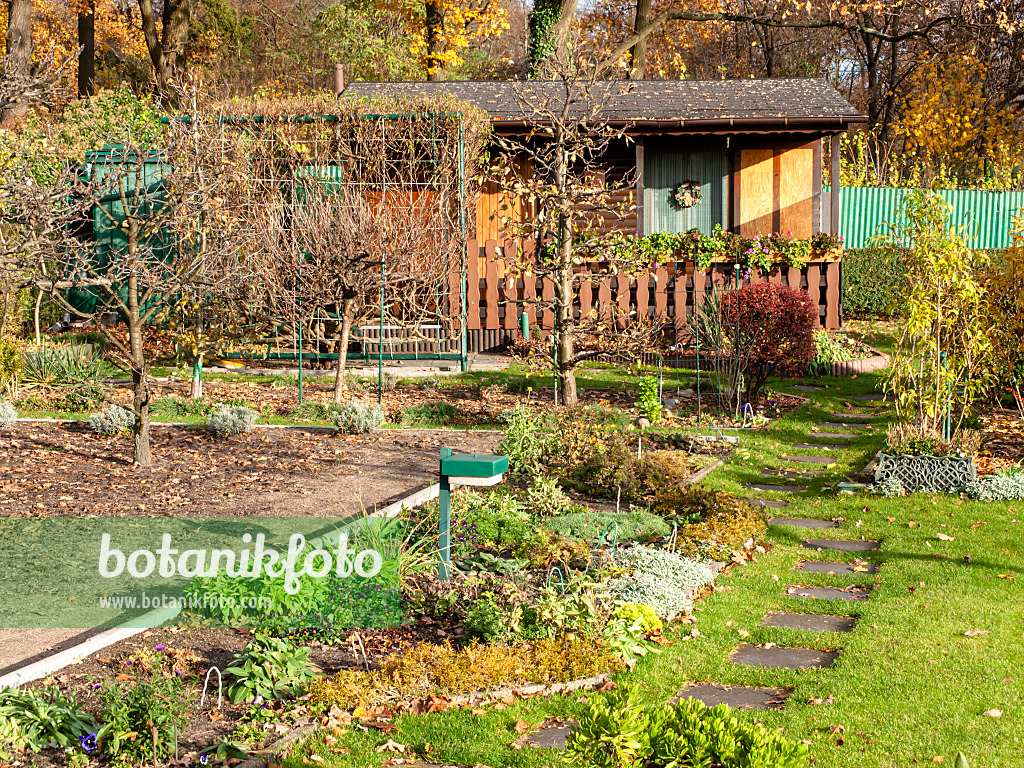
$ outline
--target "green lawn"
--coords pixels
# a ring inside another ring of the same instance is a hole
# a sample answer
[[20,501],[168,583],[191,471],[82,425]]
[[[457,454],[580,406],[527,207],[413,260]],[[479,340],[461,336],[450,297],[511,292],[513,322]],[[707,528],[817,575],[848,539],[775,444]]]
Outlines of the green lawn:
[[[877,576],[844,577],[794,572],[798,559],[846,559],[839,553],[816,552],[798,547],[805,530],[775,527],[769,532],[774,548],[746,566],[732,568],[720,581],[720,590],[697,603],[697,638],[684,638],[689,626],[668,635],[676,641],[659,656],[645,658],[628,677],[636,680],[651,703],[666,700],[689,680],[793,688],[784,711],[742,714],[808,743],[815,768],[885,767],[931,764],[936,757],[951,765],[957,750],[965,752],[973,768],[1024,765],[1024,646],[1024,548],[1024,510],[1007,503],[985,504],[949,497],[917,496],[893,500],[864,495],[838,496],[830,487],[849,471],[861,469],[881,446],[885,428],[877,428],[835,451],[836,463],[793,499],[785,516],[845,519],[838,530],[814,531],[813,538],[881,539],[882,551],[857,555],[884,565]],[[551,750],[514,749],[516,720],[538,725],[548,716],[572,717],[580,707],[575,697],[520,701],[505,709],[477,716],[466,710],[395,718],[396,732],[349,728],[330,745],[317,736],[283,762],[291,768],[302,768],[311,753],[323,757],[326,766],[379,766],[387,757],[408,756],[374,751],[390,739],[402,744],[428,762],[496,766],[555,766],[562,757]],[[822,381],[829,388],[812,394],[814,401],[758,433],[742,433],[740,450],[705,482],[720,488],[768,498],[774,494],[742,491],[743,483],[754,481],[762,467],[790,466],[776,457],[791,451],[793,442],[819,442],[808,431],[834,411],[867,410],[848,395],[876,390],[881,385],[874,375]],[[728,654],[740,642],[811,646],[843,651],[832,669],[798,672],[741,667],[728,662]],[[854,615],[860,619],[852,634],[818,634],[758,627],[769,609]],[[874,587],[867,602],[801,601],[784,596],[789,584],[842,586],[858,583]],[[964,633],[977,630],[989,633],[970,637]],[[1002,717],[984,715],[1000,709]]]

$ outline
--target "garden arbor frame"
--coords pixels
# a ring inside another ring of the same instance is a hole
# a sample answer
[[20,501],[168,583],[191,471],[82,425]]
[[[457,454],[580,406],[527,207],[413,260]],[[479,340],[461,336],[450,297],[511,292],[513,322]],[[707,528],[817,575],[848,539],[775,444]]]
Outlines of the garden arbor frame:
[[[325,254],[345,236],[329,219],[299,216],[313,195],[337,201],[338,210],[358,203],[389,222],[383,242],[365,243],[366,252],[356,268],[362,272],[358,317],[370,332],[361,334],[356,322],[353,337],[363,348],[350,358],[368,360],[426,359],[458,360],[464,370],[468,368],[466,227],[467,223],[467,154],[473,157],[475,132],[459,110],[424,108],[425,104],[390,102],[382,110],[366,111],[367,104],[334,106],[315,101],[319,114],[275,114],[264,107],[264,114],[222,114],[212,119],[218,131],[231,136],[240,165],[230,226],[252,228],[249,241],[268,266],[267,298],[272,333],[245,352],[230,352],[227,357],[298,361],[301,381],[304,362],[338,361],[341,341],[329,331],[341,322],[340,301],[332,303],[329,284],[314,285],[301,263],[314,251]],[[286,260],[298,267],[289,278],[268,275]],[[419,351],[425,340],[432,349]]]

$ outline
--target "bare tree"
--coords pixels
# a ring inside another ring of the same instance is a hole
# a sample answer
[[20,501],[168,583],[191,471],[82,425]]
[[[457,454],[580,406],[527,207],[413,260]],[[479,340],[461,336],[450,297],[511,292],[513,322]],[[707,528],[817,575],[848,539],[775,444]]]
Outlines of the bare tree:
[[[504,255],[511,272],[531,280],[550,280],[553,284],[553,299],[535,298],[533,305],[554,310],[554,368],[565,405],[577,404],[576,367],[580,362],[602,355],[636,353],[651,342],[656,328],[650,319],[620,316],[616,307],[608,306],[590,317],[576,317],[574,306],[582,282],[606,280],[610,275],[639,273],[650,265],[650,259],[624,241],[623,235],[599,234],[594,221],[622,218],[635,208],[635,203],[620,193],[633,187],[636,180],[629,174],[617,181],[607,180],[601,170],[600,158],[613,142],[627,141],[623,128],[611,128],[604,114],[609,102],[629,86],[617,81],[598,81],[599,69],[591,68],[586,76],[583,61],[559,70],[555,81],[524,84],[519,90],[520,109],[534,127],[528,137],[495,136],[501,154],[487,174],[505,190],[509,199],[527,202],[527,215],[502,215],[502,226],[522,243],[517,253]],[[533,168],[531,174],[521,174],[511,157]]]
[[180,92],[174,86],[184,75],[190,30],[191,0],[164,0],[159,15],[153,0],[138,0],[145,42],[153,65],[157,93],[173,105],[177,105]]
[[[140,466],[151,466],[147,328],[185,295],[216,295],[247,280],[237,241],[220,236],[228,230],[227,193],[240,168],[237,155],[215,130],[207,131],[197,121],[173,121],[158,146],[118,135],[116,148],[67,174],[51,174],[41,186],[47,196],[60,189],[68,201],[59,211],[64,235],[48,226],[45,239],[39,236],[29,247],[22,246],[22,269],[32,273],[31,284],[71,311],[97,322],[109,341],[117,362],[132,374],[133,386],[133,459]],[[70,304],[66,295],[67,288],[87,289],[96,297],[95,309],[86,313]],[[20,241],[30,241],[33,222],[8,219],[8,224],[19,227]]]

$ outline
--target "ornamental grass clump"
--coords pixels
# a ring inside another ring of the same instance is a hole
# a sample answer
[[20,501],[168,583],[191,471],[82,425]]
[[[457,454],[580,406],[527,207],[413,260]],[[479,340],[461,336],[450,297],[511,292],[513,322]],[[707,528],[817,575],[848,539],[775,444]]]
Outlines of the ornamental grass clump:
[[358,400],[353,399],[330,409],[333,413],[332,418],[335,425],[342,434],[361,434],[371,432],[379,428],[385,420],[385,415],[382,407],[378,403],[366,404]]
[[226,437],[248,433],[254,428],[258,413],[248,407],[242,406],[220,405],[209,418],[208,427],[219,437]]
[[132,429],[135,423],[135,414],[119,405],[111,404],[104,408],[101,412],[93,414],[89,417],[89,425],[97,434],[108,435],[118,434]]
[[608,586],[610,594],[619,601],[649,605],[659,617],[669,620],[692,609],[692,598],[699,589],[714,583],[715,575],[709,566],[686,558],[672,552],[654,549],[635,544],[621,555],[623,566],[630,571],[629,575],[611,581]]
[[0,399],[0,430],[10,429],[15,424],[18,417],[18,413],[10,403],[4,399]]

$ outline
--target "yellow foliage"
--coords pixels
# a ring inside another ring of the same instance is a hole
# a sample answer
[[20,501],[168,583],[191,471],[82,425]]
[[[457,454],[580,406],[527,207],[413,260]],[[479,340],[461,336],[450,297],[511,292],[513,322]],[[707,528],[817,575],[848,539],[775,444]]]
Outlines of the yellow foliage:
[[524,684],[560,682],[622,669],[622,662],[599,640],[576,636],[563,636],[507,646],[472,644],[459,651],[449,645],[417,644],[401,655],[390,656],[377,671],[343,670],[331,678],[318,679],[309,687],[313,703],[326,708],[334,704],[349,710],[359,705],[373,706],[410,697],[449,696],[462,695],[483,690]]
[[[96,55],[97,63],[110,56],[120,61],[133,58],[148,62],[149,58],[135,4],[130,2],[125,8],[115,0],[96,0],[95,21]],[[88,8],[87,0],[33,0],[33,39],[36,59],[40,58],[52,51],[56,61],[64,61],[75,56],[78,48],[77,31],[77,20],[79,12]],[[97,88],[115,87],[117,83],[112,76],[97,67]],[[69,84],[76,82],[77,68],[73,65],[66,70]],[[3,13],[0,18],[0,35],[6,35],[7,16]]]
[[[437,33],[442,50],[436,57],[441,69],[458,68],[463,62],[462,54],[475,42],[500,36],[510,28],[507,9],[496,1],[478,2],[471,0],[439,0],[441,15],[443,22]],[[405,0],[384,0],[382,8],[397,14],[403,19],[410,38],[410,52],[426,61],[428,52],[427,29],[422,4],[413,4]],[[439,67],[428,67],[431,73]]]
[[915,73],[903,103],[903,114],[900,129],[906,138],[908,150],[921,156],[936,159],[964,160],[983,157],[989,159],[996,167],[1007,168],[1020,163],[1022,134],[1014,121],[1015,113],[996,103],[987,96],[985,87],[988,70],[987,65],[966,53],[926,63]]
[[988,331],[992,345],[997,376],[1003,379],[1024,374],[1024,316],[1024,217],[1019,216],[1014,219],[1012,234],[1012,246],[995,257],[985,278],[985,287],[989,308],[990,327]]

